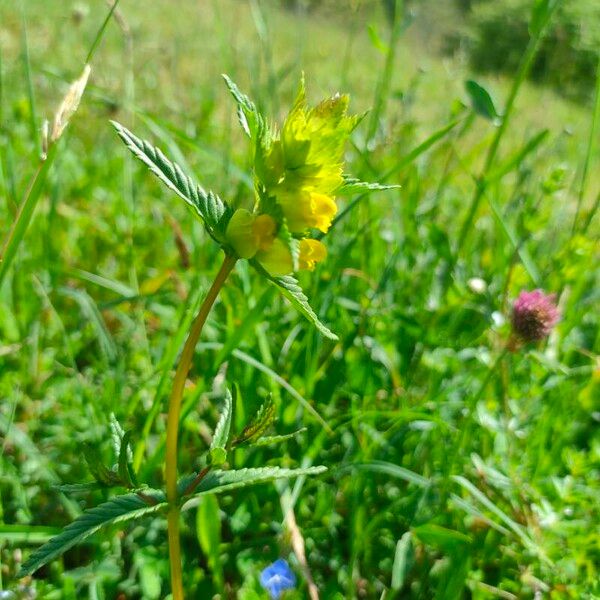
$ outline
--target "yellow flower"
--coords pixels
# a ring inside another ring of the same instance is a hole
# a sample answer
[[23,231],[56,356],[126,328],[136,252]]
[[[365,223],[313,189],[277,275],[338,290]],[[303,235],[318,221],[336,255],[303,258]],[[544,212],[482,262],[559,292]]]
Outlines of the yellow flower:
[[284,175],[287,184],[311,188],[328,195],[342,184],[342,169],[344,145],[357,121],[357,117],[347,117],[347,110],[349,99],[347,95],[336,95],[322,102],[313,109],[307,109],[304,91],[302,86],[296,102],[284,123],[281,134]]
[[328,230],[332,221],[337,212],[337,206],[333,198],[325,194],[313,191],[299,190],[295,192],[291,191],[282,191],[277,196],[278,203],[281,207],[286,218],[289,230],[294,233],[300,233],[309,228],[316,228],[320,230],[325,234]]
[[[272,277],[291,274],[295,268],[313,270],[316,263],[324,260],[328,253],[320,241],[306,238],[310,229],[317,229],[324,233],[328,231],[338,210],[334,193],[343,183],[342,173],[344,146],[360,117],[347,115],[349,96],[337,94],[312,108],[307,107],[303,81],[294,105],[278,132],[268,127],[255,145],[254,170],[257,210],[269,213],[257,216],[245,209],[238,209],[233,215],[227,227],[226,238],[239,257],[256,259]],[[296,265],[292,257],[293,244],[298,244],[299,257]],[[295,240],[287,239],[291,234]]]
[[272,135],[267,143],[257,147],[255,158],[255,173],[259,195],[267,201],[273,201],[280,206],[291,233],[301,233],[310,228],[316,228],[326,233],[337,211],[334,195],[343,182],[342,172],[344,146],[360,117],[346,115],[349,99],[346,95],[336,95],[309,109],[306,102],[304,88],[302,83],[296,102],[284,122],[280,133]]
[[274,242],[276,233],[277,225],[274,219],[267,214],[255,215],[244,209],[238,209],[232,216],[228,224],[226,232],[226,238],[239,257],[248,259],[254,257],[259,250],[263,251],[268,249]]
[[324,260],[327,256],[327,250],[324,244],[317,240],[308,238],[300,240],[299,268],[312,271],[315,267],[315,264]]
[[[275,239],[272,245],[267,249],[256,254],[256,258],[270,275],[275,276],[281,276],[293,273],[293,260],[288,246],[281,239]],[[299,242],[299,254],[298,265],[300,270],[314,270],[316,263],[324,260],[328,254],[325,246],[320,241],[312,239],[301,239]]]

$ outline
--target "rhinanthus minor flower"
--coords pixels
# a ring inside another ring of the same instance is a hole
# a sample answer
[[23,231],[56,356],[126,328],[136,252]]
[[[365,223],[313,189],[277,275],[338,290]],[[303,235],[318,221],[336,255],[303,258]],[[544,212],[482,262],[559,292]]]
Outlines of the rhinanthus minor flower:
[[539,341],[547,337],[560,318],[560,313],[558,308],[555,303],[555,294],[546,295],[541,289],[537,289],[530,292],[525,291],[521,292],[513,304],[512,325],[514,333],[524,342],[532,342]]
[[313,270],[316,264],[327,257],[326,247],[319,241],[311,237],[311,230],[327,232],[338,210],[334,194],[345,183],[342,175],[344,146],[360,117],[347,115],[349,96],[337,94],[312,108],[307,107],[303,81],[295,104],[283,123],[281,131],[264,129],[255,149],[254,160],[254,172],[256,199],[253,212],[241,207],[235,211],[227,226],[226,239],[240,258],[254,258],[273,276],[289,274],[298,269]]
[[272,599],[278,600],[285,590],[292,589],[296,586],[296,579],[295,575],[287,563],[284,559],[279,559],[265,568],[260,575],[260,581],[261,585],[269,594]]

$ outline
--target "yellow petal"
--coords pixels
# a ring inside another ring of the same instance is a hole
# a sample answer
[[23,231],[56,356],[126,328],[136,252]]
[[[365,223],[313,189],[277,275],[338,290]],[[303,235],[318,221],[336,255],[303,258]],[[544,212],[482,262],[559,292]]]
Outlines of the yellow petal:
[[286,219],[289,229],[294,233],[300,233],[309,228],[317,228],[326,233],[330,226],[333,218],[337,212],[337,205],[332,197],[306,189],[295,192],[282,186],[276,197]]
[[323,233],[327,232],[337,211],[337,206],[334,200],[329,196],[317,193],[311,193],[311,207],[314,219],[314,227],[320,229]]
[[245,209],[239,209],[235,211],[228,224],[226,232],[226,238],[237,254],[241,258],[252,258],[259,249],[264,250],[268,249],[274,240],[277,226],[275,220],[270,216],[265,214],[256,216]]
[[253,232],[256,238],[259,250],[268,250],[271,246],[275,238],[277,226],[276,221],[269,215],[263,214],[257,216],[253,224]]
[[291,254],[285,243],[281,240],[276,238],[271,245],[269,249],[260,251],[256,254],[256,258],[271,276],[281,276],[293,273],[293,263]]
[[311,239],[301,239],[299,245],[300,252],[299,257],[299,269],[314,270],[315,264],[324,260],[327,256],[327,250],[324,244],[317,240]]

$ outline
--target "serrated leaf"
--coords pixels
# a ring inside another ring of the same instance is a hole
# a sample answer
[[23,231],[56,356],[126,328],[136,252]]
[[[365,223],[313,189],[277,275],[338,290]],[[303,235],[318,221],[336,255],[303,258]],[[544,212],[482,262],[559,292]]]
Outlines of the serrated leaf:
[[500,121],[500,116],[497,111],[495,105],[489,92],[482,86],[473,80],[469,80],[465,82],[465,88],[470,98],[472,109],[478,114],[496,124]]
[[252,443],[257,446],[261,446],[270,445],[283,442],[296,437],[297,436],[306,431],[306,428],[302,428],[294,432],[288,434],[269,436],[264,436],[260,437]]
[[374,182],[365,182],[349,176],[344,176],[344,182],[335,192],[335,196],[347,196],[359,193],[364,193],[394,189],[400,189],[401,185],[389,184],[381,184]]
[[157,511],[167,505],[161,492],[145,492],[146,496],[155,499],[157,503],[149,506],[139,495],[129,494],[115,497],[107,502],[84,512],[81,516],[64,528],[61,533],[33,552],[27,561],[22,566],[17,578],[24,577],[31,574],[55,558],[59,556],[103,527],[114,523],[128,521]]
[[121,450],[121,443],[125,432],[113,412],[111,412],[109,418],[109,423],[115,456],[119,457]]
[[221,74],[229,90],[238,105],[238,118],[244,132],[250,137],[258,137],[264,126],[264,119],[254,104],[249,97],[241,92],[238,87],[226,74]]
[[226,458],[226,448],[229,437],[233,408],[233,400],[230,392],[227,388],[225,395],[223,409],[216,427],[210,447],[211,462],[214,464],[222,464]]
[[132,452],[130,446],[131,431],[127,431],[123,436],[119,453],[118,464],[118,474],[123,483],[127,487],[137,487],[137,479],[131,464],[132,460]]
[[84,444],[84,456],[91,474],[95,478],[98,483],[108,487],[122,484],[117,474],[107,468],[103,463],[100,455],[97,449],[88,444]]
[[122,125],[115,121],[111,121],[119,136],[131,152],[143,163],[171,190],[184,200],[188,205],[192,207],[204,223],[210,235],[218,241],[222,241],[224,231],[229,211],[227,206],[217,195],[210,191],[206,191],[189,176],[185,174],[177,164],[171,161],[163,154],[161,150],[148,142],[137,137]]
[[255,439],[261,436],[272,423],[274,419],[274,412],[275,408],[272,399],[269,397],[261,406],[252,420],[234,440],[233,445],[238,445]]
[[327,338],[336,341],[339,339],[335,334],[321,322],[311,307],[296,278],[292,276],[274,277],[269,274],[256,260],[252,260],[251,264],[258,272],[278,288],[281,293],[286,297],[293,307],[312,324],[316,327],[319,332]]
[[[236,470],[215,470],[209,473],[200,483],[189,500],[185,503],[183,510],[190,509],[198,504],[193,502],[196,497],[209,493],[222,493],[248,486],[280,479],[321,474],[327,470],[324,466],[290,469],[276,467],[248,468]],[[184,492],[197,475],[193,474],[181,479],[178,483],[179,494]]]
[[300,245],[298,240],[294,238],[287,224],[287,221],[284,216],[281,220],[279,232],[279,237],[286,245],[292,258],[292,267],[294,271],[298,271],[299,267]]

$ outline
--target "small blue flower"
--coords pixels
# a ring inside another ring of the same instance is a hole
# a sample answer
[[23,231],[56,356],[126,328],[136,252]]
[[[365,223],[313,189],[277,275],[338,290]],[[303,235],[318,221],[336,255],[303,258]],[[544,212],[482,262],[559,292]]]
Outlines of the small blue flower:
[[279,559],[265,568],[260,575],[260,582],[262,586],[270,595],[273,600],[278,600],[283,592],[288,589],[293,589],[296,584],[296,579],[295,575],[287,563],[284,559]]

